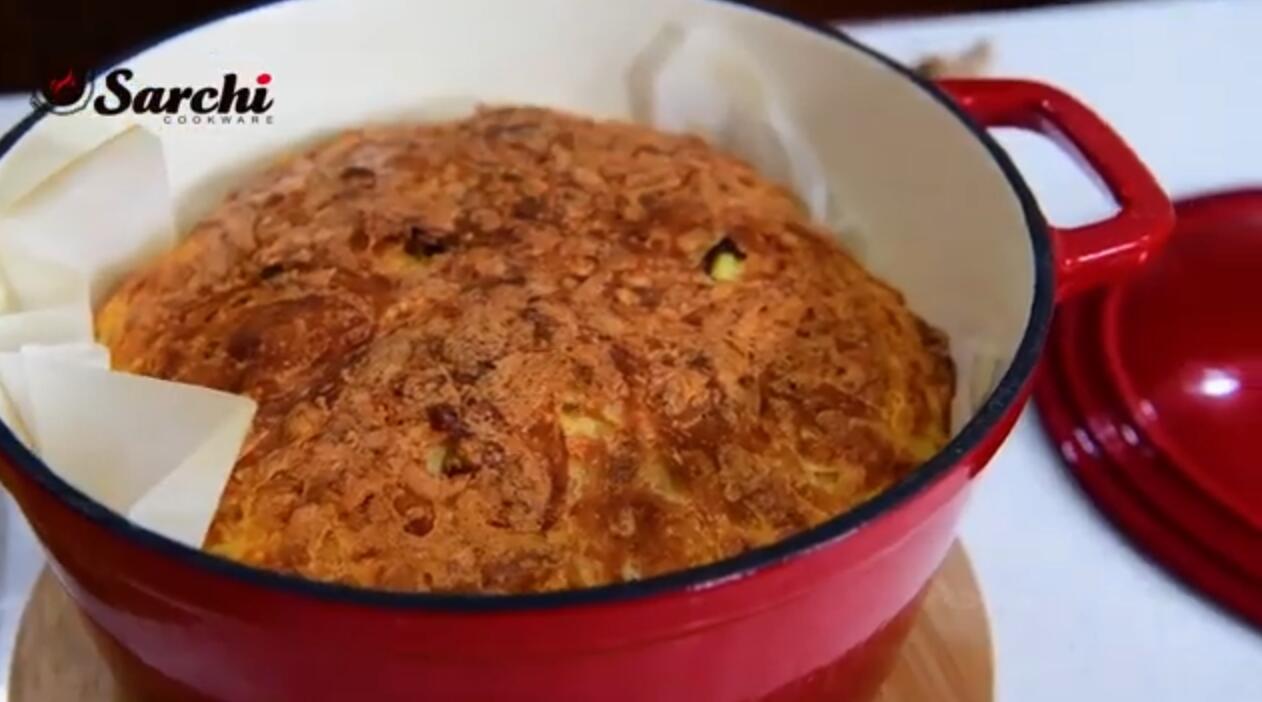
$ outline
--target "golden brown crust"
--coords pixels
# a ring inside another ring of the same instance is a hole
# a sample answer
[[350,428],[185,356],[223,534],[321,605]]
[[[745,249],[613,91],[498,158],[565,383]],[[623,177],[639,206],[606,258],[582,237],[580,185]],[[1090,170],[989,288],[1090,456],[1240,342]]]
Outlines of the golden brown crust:
[[[809,220],[791,195],[698,139],[530,108],[502,108],[447,124],[380,127],[350,132],[272,169],[222,204],[169,255],[129,279],[98,314],[98,332],[120,369],[249,394],[261,408],[208,537],[207,549],[250,563],[320,579],[398,590],[523,592],[594,585],[698,565],[765,544],[838,514],[895,481],[946,441],[953,375],[943,338],[907,311],[898,294],[865,272]],[[721,246],[746,257],[735,280],[715,280],[706,269]]]

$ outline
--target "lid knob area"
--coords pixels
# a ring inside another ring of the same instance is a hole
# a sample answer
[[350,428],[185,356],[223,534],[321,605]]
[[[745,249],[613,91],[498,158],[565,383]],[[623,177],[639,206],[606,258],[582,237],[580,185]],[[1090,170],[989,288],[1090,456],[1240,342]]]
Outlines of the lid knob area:
[[1240,517],[1262,530],[1262,323],[1262,191],[1225,194],[1196,200],[1178,206],[1178,228],[1164,252],[1139,275],[1109,292],[1104,304],[1103,330],[1107,363],[1135,422],[1157,448],[1201,488]]

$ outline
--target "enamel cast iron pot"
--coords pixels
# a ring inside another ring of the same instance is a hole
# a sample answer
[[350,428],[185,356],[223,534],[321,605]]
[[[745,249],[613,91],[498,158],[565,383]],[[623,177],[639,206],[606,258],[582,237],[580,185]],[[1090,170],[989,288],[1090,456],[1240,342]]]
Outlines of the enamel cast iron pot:
[[[271,74],[272,125],[168,125],[158,116],[31,116],[0,142],[0,205],[74,154],[138,119],[161,136],[182,227],[231,187],[231,178],[285,147],[361,122],[416,114],[430,96],[470,97],[490,103],[537,103],[595,115],[626,116],[629,111],[623,76],[635,55],[668,23],[719,27],[758,59],[819,156],[860,236],[853,248],[869,268],[904,292],[912,309],[982,352],[960,364],[957,432],[947,447],[893,488],[851,511],[787,540],[719,563],[646,580],[586,590],[523,596],[404,595],[322,584],[245,567],[186,547],[134,526],[59,479],[5,428],[0,428],[0,473],[49,553],[56,574],[82,610],[120,681],[139,699],[244,702],[377,700],[700,701],[869,699],[890,667],[928,580],[945,556],[972,481],[1007,435],[1025,400],[1057,298],[1118,278],[1147,259],[1173,226],[1169,201],[1128,147],[1088,109],[1054,88],[1027,82],[980,79],[932,85],[844,36],[736,4],[705,0],[610,2],[581,0],[323,1],[268,4],[180,34],[126,61],[138,86],[218,86],[224,73]],[[1114,195],[1120,210],[1106,221],[1070,230],[1047,225],[1022,178],[985,129],[1000,126],[1038,131],[1068,148]]]

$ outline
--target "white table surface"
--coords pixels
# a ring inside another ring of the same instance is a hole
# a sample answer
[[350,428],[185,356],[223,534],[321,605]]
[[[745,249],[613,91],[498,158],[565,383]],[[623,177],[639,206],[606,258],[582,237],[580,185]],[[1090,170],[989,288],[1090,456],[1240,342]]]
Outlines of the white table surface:
[[[998,697],[1001,702],[1262,702],[1262,637],[1199,599],[1133,551],[1090,507],[1057,461],[1031,412],[1027,412],[981,481],[963,525],[963,537],[978,570],[993,624],[998,660]],[[994,75],[1033,78],[1053,83],[1081,97],[1124,134],[1173,195],[1262,182],[1262,0],[1163,0],[850,27],[854,35],[898,58],[911,60],[926,52],[960,49],[983,37],[995,47]],[[1107,202],[1068,161],[1037,138],[1001,133],[1052,220],[1062,224],[1082,223],[1109,211]],[[5,496],[0,575],[0,676],[5,679],[17,618],[41,559],[27,527]],[[10,125],[25,112],[25,98],[0,98],[0,127]]]

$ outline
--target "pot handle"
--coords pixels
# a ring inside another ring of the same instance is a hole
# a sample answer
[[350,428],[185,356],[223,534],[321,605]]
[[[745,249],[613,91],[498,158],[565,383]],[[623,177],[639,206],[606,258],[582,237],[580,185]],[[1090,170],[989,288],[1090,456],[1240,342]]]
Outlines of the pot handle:
[[1116,280],[1146,261],[1161,246],[1174,227],[1174,214],[1171,202],[1146,167],[1120,137],[1107,124],[1082,103],[1058,89],[1031,81],[987,79],[950,79],[938,83],[982,127],[1016,127],[1042,135],[1057,144],[1100,181],[1120,207],[1118,212],[1106,220],[1074,228],[1049,227],[1056,263],[1056,295],[1058,299]]

